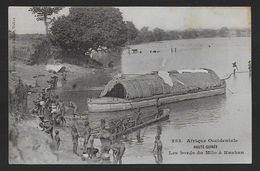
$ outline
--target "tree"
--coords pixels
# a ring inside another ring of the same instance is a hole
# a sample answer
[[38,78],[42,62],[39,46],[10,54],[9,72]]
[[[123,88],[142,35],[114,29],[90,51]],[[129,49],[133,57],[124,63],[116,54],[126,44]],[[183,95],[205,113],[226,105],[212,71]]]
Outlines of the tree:
[[126,23],[127,33],[127,37],[128,41],[132,41],[133,40],[137,37],[138,33],[138,30],[133,23],[134,22],[128,21],[124,22]]
[[112,48],[124,45],[127,40],[127,28],[122,16],[121,12],[116,8],[90,7],[92,8],[70,8],[69,15],[60,17],[54,21],[50,29],[52,34],[52,42],[60,47],[64,50],[69,52],[73,52],[76,57],[75,53],[82,57],[87,53],[91,53],[91,51],[106,51]]
[[49,7],[46,6],[42,7],[33,7],[28,10],[32,12],[32,14],[35,14],[36,20],[39,21],[44,21],[45,29],[47,37],[49,32],[48,30],[48,27],[51,22],[56,18],[52,17],[52,18],[50,17],[54,14],[57,14],[61,9],[62,11],[62,7]]
[[165,35],[165,31],[159,28],[155,28],[153,31],[153,36],[155,41],[160,41],[164,39]]
[[153,32],[149,30],[149,27],[143,27],[142,29],[141,27],[140,34],[139,35],[141,40],[143,40],[143,42],[149,42],[154,41]]
[[175,31],[171,30],[173,31],[167,31],[167,36],[168,34],[167,38],[168,36],[168,40],[174,40],[179,39],[179,36],[177,31]]
[[229,29],[226,27],[222,27],[219,31],[219,36],[222,37],[227,37],[229,32]]

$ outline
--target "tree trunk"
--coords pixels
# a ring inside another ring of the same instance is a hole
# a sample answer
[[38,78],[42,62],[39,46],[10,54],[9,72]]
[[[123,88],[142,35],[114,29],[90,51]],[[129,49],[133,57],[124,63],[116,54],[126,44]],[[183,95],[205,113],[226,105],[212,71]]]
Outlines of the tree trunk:
[[47,38],[49,34],[48,30],[48,26],[47,17],[48,16],[44,15],[44,22],[46,34]]

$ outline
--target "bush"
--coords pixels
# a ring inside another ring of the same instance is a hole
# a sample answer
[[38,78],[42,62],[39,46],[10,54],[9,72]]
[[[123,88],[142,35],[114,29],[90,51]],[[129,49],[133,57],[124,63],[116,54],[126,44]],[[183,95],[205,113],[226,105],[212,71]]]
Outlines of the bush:
[[51,55],[53,47],[52,46],[50,41],[46,39],[44,39],[40,42],[42,43],[37,44],[34,48],[35,50],[33,54],[32,53],[28,62],[29,65],[40,64],[47,64],[49,58],[50,60],[51,56]]

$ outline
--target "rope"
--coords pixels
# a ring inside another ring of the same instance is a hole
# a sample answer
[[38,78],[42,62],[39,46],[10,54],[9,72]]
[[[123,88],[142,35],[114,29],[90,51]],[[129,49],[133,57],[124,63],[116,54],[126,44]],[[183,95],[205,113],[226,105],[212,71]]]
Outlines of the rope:
[[233,76],[233,73],[232,73],[227,77],[222,80],[226,80],[230,78],[232,74]]
[[226,87],[232,94],[236,94],[235,93],[231,91],[228,87]]
[[[222,80],[227,80],[228,79],[232,76],[231,75],[235,74],[233,72],[231,73],[230,73],[228,77],[227,77]],[[234,72],[236,73],[248,73],[250,71],[236,71],[238,72]]]
[[[231,76],[231,75],[235,74],[233,72],[231,73],[230,73],[228,77],[227,77],[222,80],[228,80]],[[248,73],[250,71],[237,71],[239,72],[234,72],[236,73]],[[235,93],[231,91],[228,87],[226,87],[232,94],[236,94]]]

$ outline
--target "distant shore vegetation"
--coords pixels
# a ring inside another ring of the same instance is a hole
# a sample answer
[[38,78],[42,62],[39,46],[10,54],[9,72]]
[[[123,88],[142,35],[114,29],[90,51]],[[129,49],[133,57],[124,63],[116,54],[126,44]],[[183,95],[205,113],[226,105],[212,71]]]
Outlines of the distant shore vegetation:
[[[132,21],[124,21],[122,15],[122,14],[118,8],[108,7],[78,8],[70,8],[68,16],[62,16],[57,18],[51,17],[52,14],[56,14],[63,8],[39,7],[34,7],[29,10],[30,12],[42,15],[35,16],[37,21],[44,21],[46,28],[46,34],[15,34],[11,31],[8,32],[9,40],[9,57],[15,56],[15,60],[19,60],[31,65],[46,63],[51,59],[78,65],[83,65],[87,67],[106,67],[111,61],[116,64],[119,63],[123,47],[129,45],[153,42],[158,41],[186,39],[224,37],[247,37],[251,36],[251,29],[247,28],[240,29],[223,27],[219,29],[199,29],[175,30],[164,30],[160,28],[155,28],[151,30],[147,26],[138,30]],[[45,12],[49,15],[47,18],[43,18]],[[114,56],[111,60],[107,57],[110,55]],[[93,55],[99,56],[93,59]]]

